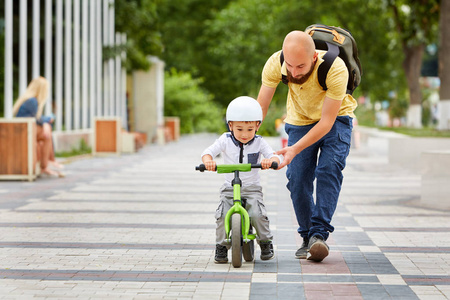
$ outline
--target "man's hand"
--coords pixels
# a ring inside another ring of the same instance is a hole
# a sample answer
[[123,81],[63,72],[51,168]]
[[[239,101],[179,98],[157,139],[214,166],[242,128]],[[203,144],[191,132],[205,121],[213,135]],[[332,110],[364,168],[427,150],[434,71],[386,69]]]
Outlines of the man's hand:
[[286,147],[276,152],[277,155],[283,155],[283,160],[281,164],[279,165],[278,170],[282,169],[284,167],[290,163],[294,157],[298,154],[292,146],[288,147]]
[[333,125],[336,120],[342,101],[338,101],[327,97],[325,97],[323,106],[322,111],[322,115],[320,121],[305,135],[298,141],[294,145],[281,149],[275,153],[279,155],[283,155],[284,158],[278,169],[280,169],[287,165],[291,163],[292,159],[304,149],[305,149],[318,141],[329,132]]

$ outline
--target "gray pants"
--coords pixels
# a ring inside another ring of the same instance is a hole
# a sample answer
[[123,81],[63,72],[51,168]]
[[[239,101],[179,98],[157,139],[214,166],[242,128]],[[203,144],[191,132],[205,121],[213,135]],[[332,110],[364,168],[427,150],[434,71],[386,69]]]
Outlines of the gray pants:
[[[263,200],[263,195],[261,186],[257,185],[250,185],[252,186],[241,187],[241,199],[246,199],[246,209],[251,219],[251,225],[256,229],[257,235],[256,239],[258,243],[261,241],[268,241],[273,239],[269,226],[269,220],[267,216],[267,212]],[[233,187],[227,185],[223,185],[220,190],[220,202],[216,212],[216,243],[221,245],[230,246],[230,243],[225,242],[226,236],[224,222],[227,211],[233,206]]]

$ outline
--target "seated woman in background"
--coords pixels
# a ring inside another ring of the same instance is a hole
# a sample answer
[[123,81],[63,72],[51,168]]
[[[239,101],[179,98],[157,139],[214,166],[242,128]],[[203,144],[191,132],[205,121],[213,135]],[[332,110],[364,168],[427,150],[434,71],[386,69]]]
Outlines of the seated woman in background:
[[[53,164],[56,168],[61,168],[62,166],[54,160],[53,154],[52,131],[51,123],[55,120],[49,117],[43,117],[42,114],[48,95],[49,83],[44,77],[37,77],[31,81],[24,93],[19,97],[13,107],[13,114],[17,117],[32,117],[36,118],[37,128],[37,139],[40,155],[40,162],[41,172],[47,175],[63,177],[64,176],[61,172],[53,170],[49,168],[49,163]],[[51,157],[53,160],[50,161]]]

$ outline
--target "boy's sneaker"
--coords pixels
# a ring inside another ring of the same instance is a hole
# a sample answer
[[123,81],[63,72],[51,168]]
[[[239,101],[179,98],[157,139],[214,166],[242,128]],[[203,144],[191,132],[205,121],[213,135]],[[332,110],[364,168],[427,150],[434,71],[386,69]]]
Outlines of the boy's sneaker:
[[215,263],[227,263],[228,261],[228,256],[227,258],[228,251],[227,247],[219,244],[216,244],[215,259]]
[[260,241],[261,254],[260,256],[261,260],[269,260],[273,258],[274,257],[274,253],[272,241]]
[[321,236],[317,235],[316,235],[311,238],[310,237],[309,246],[309,250],[307,256],[307,260],[312,260],[317,262],[321,262],[329,253],[329,248],[328,246]]
[[298,259],[306,259],[309,247],[308,248],[309,243],[309,239],[308,238],[304,238],[303,241],[302,246],[296,251],[295,256]]

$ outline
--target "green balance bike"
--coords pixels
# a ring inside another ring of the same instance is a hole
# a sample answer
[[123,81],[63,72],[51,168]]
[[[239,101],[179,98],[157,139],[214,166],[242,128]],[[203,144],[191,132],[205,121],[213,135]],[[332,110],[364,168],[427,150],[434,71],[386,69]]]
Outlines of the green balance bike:
[[[233,188],[233,205],[226,214],[224,225],[226,233],[226,241],[231,242],[232,262],[233,267],[239,268],[242,264],[242,255],[247,262],[253,261],[254,257],[254,243],[257,233],[253,231],[248,213],[245,208],[246,204],[245,199],[241,199],[241,187],[242,183],[239,177],[239,172],[249,172],[253,168],[262,168],[261,164],[228,164],[224,165],[217,165],[216,168],[217,173],[234,173],[234,178],[232,182]],[[203,172],[206,170],[205,164],[202,164],[196,167],[196,170]],[[278,166],[277,162],[272,162],[271,168],[276,170]]]

